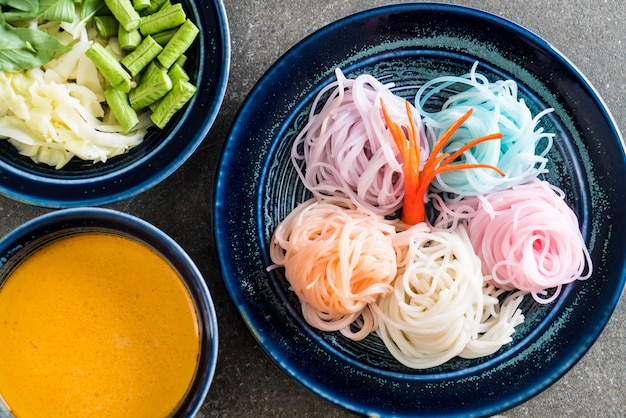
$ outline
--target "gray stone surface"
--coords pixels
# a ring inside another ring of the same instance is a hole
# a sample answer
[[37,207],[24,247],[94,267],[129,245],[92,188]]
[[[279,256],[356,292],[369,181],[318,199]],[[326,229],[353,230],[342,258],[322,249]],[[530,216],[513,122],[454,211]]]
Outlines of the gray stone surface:
[[[220,326],[220,348],[218,364],[213,384],[199,417],[347,417],[352,415],[321,399],[290,379],[267,358],[246,329],[228,295],[221,277],[213,241],[211,203],[214,176],[221,147],[237,110],[254,84],[274,61],[305,36],[334,20],[367,8],[392,3],[388,1],[324,0],[274,0],[256,1],[226,0],[232,40],[232,69],[224,104],[216,123],[201,146],[184,166],[158,186],[136,197],[109,207],[136,215],[156,225],[177,240],[190,254],[204,275],[213,295]],[[626,53],[626,9],[622,0],[580,0],[538,1],[464,0],[457,3],[483,9],[517,22],[544,38],[569,58],[588,78],[602,96],[623,132],[626,127]],[[624,296],[599,339],[578,364],[559,381],[531,400],[500,415],[507,417],[622,417],[626,408],[626,336],[623,325],[626,320],[626,304]],[[0,196],[0,236],[23,222],[49,210],[27,206]]]

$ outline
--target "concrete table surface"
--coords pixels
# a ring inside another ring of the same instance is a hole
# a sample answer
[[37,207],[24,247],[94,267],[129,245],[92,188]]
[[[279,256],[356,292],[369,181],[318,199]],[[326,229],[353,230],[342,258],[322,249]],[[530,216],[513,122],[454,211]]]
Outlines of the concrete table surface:
[[[311,393],[285,374],[266,357],[244,325],[226,291],[213,242],[212,205],[213,182],[220,151],[236,113],[248,93],[267,68],[293,45],[312,32],[340,18],[368,8],[393,3],[389,1],[325,0],[272,0],[258,1],[226,0],[225,5],[230,25],[232,54],[231,73],[224,103],[216,122],[201,146],[183,166],[159,185],[135,197],[108,207],[141,217],[165,231],[187,250],[204,275],[212,293],[219,321],[220,348],[217,368],[209,394],[198,417],[348,417],[352,415]],[[574,0],[544,1],[458,0],[458,4],[479,8],[515,21],[548,41],[566,56],[583,72],[605,101],[622,132],[626,132],[626,11],[623,0]],[[565,376],[539,395],[500,415],[506,417],[623,417],[626,405],[626,303],[623,296],[605,329],[588,353]],[[51,210],[28,206],[0,196],[0,236],[26,221]]]

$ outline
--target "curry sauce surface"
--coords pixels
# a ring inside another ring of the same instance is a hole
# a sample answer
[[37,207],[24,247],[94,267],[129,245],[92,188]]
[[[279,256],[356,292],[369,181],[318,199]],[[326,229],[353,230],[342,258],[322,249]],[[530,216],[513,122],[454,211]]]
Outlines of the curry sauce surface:
[[13,270],[0,289],[0,395],[16,417],[152,417],[165,417],[173,411],[186,392],[195,372],[200,345],[197,317],[193,302],[180,276],[164,259],[145,245],[123,237],[99,233],[90,233],[65,237],[47,244],[30,255]]

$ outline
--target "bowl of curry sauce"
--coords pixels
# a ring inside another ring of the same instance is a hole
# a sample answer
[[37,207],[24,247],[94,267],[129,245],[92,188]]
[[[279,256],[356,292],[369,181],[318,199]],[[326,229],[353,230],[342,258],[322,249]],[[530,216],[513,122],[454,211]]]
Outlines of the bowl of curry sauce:
[[0,342],[0,416],[24,417],[115,416],[151,417],[192,416],[198,411],[209,390],[217,359],[218,330],[216,316],[210,293],[203,278],[191,259],[175,241],[153,225],[131,215],[104,208],[75,208],[52,212],[29,221],[11,232],[0,241]]

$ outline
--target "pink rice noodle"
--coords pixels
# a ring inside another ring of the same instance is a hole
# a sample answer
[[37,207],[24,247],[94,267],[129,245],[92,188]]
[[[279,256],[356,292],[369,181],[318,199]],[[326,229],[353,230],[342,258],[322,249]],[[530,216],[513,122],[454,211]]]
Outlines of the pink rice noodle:
[[[592,262],[579,228],[577,217],[565,201],[563,191],[545,181],[534,180],[527,183],[504,190],[480,196],[467,197],[457,202],[447,204],[441,199],[434,199],[436,208],[441,211],[438,223],[453,228],[456,223],[467,221],[470,240],[483,265],[483,273],[491,276],[491,282],[497,287],[507,290],[517,289],[529,292],[538,303],[549,303],[556,299],[560,293],[562,286],[576,280],[584,280],[590,277],[592,272]],[[552,296],[546,296],[546,289],[554,289]]]
[[[404,195],[404,182],[401,157],[392,137],[385,125],[380,99],[383,99],[392,118],[399,123],[409,124],[404,100],[390,91],[391,84],[383,84],[371,75],[365,74],[349,80],[337,68],[336,80],[325,87],[317,96],[312,106],[307,123],[295,140],[291,154],[292,161],[304,185],[318,198],[343,199],[380,215],[392,215],[402,206]],[[420,137],[422,162],[427,159],[428,147],[420,117],[415,109],[411,106]]]

